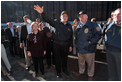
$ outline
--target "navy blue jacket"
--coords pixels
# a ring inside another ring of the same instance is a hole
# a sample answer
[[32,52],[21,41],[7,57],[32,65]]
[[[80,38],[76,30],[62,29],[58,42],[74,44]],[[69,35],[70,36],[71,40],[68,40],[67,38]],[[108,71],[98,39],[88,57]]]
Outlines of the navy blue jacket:
[[53,40],[56,41],[54,40],[61,42],[68,42],[69,44],[67,45],[72,46],[73,46],[73,35],[72,26],[68,23],[64,25],[62,22],[55,21],[53,20],[49,17],[43,12],[41,15],[43,19],[47,22],[56,29],[55,30],[53,33]]
[[108,30],[106,34],[107,36],[106,46],[109,51],[117,52],[121,52],[121,25],[122,24],[118,25],[115,24],[111,26]]
[[[83,27],[81,29],[80,25],[77,26],[76,35],[76,44],[77,52],[80,53],[94,53],[96,48],[96,45],[98,41],[101,37],[101,32],[100,28],[97,24],[97,23],[89,21],[88,19],[87,21]],[[89,42],[90,40],[91,44]]]

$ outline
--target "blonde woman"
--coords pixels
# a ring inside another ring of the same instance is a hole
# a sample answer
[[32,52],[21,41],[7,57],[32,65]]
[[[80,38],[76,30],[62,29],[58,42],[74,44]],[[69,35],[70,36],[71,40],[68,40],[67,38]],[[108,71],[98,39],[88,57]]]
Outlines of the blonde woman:
[[43,57],[46,53],[45,49],[46,51],[46,43],[44,33],[38,30],[39,26],[38,28],[38,23],[34,22],[31,24],[32,33],[30,33],[27,37],[27,48],[28,56],[32,57],[33,62],[35,71],[35,77],[37,77],[38,69],[38,65],[39,63],[40,70],[43,76],[44,73],[44,70]]

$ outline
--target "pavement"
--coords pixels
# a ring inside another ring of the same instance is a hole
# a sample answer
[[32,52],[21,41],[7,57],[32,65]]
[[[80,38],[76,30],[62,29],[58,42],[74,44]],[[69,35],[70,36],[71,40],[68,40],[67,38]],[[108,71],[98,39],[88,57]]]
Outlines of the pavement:
[[[82,75],[77,77],[77,76],[74,75],[77,73],[78,73],[78,57],[75,55],[68,55],[68,71],[70,72],[70,76],[66,76],[62,71],[61,74],[61,78],[57,78],[56,72],[55,70],[55,66],[53,65],[49,68],[47,70],[47,65],[45,59],[44,62],[44,73],[45,71],[44,75],[40,75],[42,74],[39,72],[37,77],[35,79],[34,74],[34,69],[32,64],[29,71],[26,71],[25,68],[25,62],[24,58],[19,59],[19,56],[11,57],[9,49],[6,49],[7,55],[10,63],[12,67],[12,74],[10,77],[8,74],[7,69],[2,60],[1,63],[1,81],[87,81],[87,71]],[[95,56],[95,73],[93,79],[93,81],[107,81],[108,75],[107,68],[106,57],[106,53],[101,51],[102,50],[97,50]]]

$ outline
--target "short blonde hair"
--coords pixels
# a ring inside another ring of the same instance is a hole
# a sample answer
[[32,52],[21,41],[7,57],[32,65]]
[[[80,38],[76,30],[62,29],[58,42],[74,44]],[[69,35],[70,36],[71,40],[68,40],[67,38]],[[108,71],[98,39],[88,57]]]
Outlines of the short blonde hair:
[[37,25],[39,29],[38,23],[36,22],[32,22],[31,24],[31,28],[33,32],[33,25],[36,24],[37,24]]

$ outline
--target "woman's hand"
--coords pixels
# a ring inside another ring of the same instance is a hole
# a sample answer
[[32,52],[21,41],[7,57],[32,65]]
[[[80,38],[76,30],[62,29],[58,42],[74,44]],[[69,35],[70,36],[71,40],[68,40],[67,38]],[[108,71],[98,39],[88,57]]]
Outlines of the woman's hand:
[[28,56],[31,57],[31,52],[28,52]]
[[38,5],[34,5],[34,10],[35,10],[39,13],[41,14],[43,11],[43,6],[41,7]]

